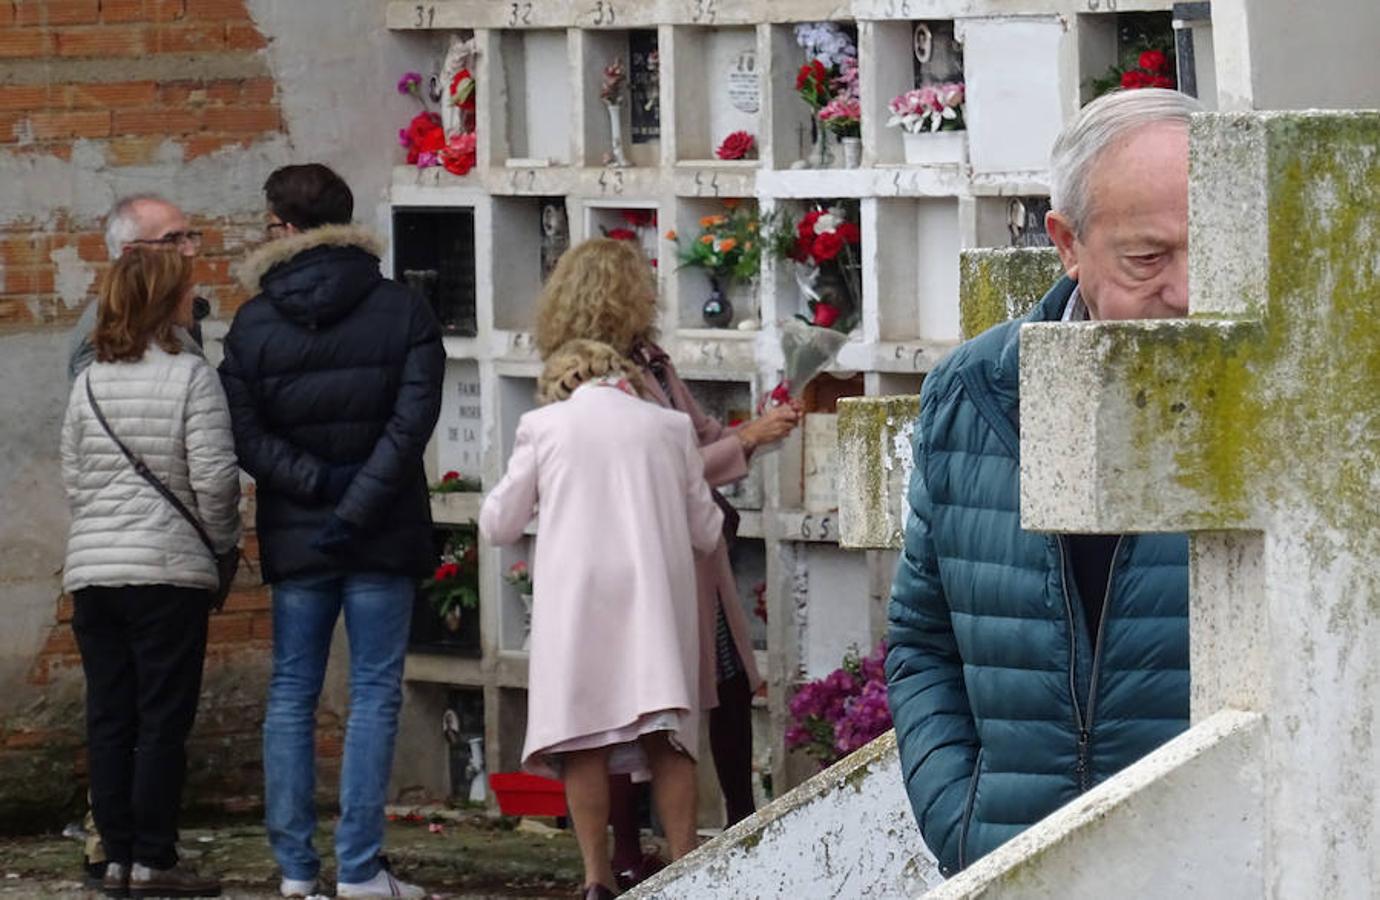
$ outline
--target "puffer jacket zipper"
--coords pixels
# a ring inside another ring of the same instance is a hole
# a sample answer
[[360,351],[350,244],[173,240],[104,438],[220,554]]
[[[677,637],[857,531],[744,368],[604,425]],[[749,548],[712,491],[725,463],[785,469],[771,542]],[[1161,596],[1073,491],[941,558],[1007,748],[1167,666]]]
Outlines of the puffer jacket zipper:
[[1080,791],[1086,790],[1088,781],[1087,766],[1089,736],[1089,727],[1085,725],[1079,701],[1079,693],[1076,680],[1078,626],[1068,588],[1069,571],[1065,539],[1063,535],[1055,535],[1060,557],[1060,579],[1069,627],[1069,639],[1070,653],[1068,670],[1071,703],[1073,708],[1075,726],[1078,732],[1077,745],[1077,758],[1075,770]]
[[1100,656],[1110,603],[1113,582],[1125,536],[1121,534],[1115,544],[1103,599],[1094,648],[1086,722],[1080,737],[1080,758],[1082,779],[1081,790],[1087,790],[1091,785],[1090,760],[1090,739],[1095,713],[1098,683],[1100,672]]

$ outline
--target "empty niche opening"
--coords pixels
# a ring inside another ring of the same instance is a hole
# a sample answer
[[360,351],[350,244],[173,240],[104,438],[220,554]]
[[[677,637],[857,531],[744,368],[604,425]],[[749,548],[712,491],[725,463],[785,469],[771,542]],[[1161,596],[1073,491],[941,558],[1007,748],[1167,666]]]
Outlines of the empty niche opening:
[[571,78],[567,33],[559,30],[504,31],[500,39],[501,64],[507,103],[506,110],[507,165],[524,168],[568,164],[570,160],[570,96]]

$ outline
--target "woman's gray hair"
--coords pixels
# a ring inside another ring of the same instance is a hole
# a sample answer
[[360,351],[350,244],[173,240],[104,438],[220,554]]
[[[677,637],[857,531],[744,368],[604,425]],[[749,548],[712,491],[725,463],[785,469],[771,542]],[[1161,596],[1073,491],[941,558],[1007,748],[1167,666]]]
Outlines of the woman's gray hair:
[[1076,118],[1065,127],[1055,142],[1051,155],[1050,178],[1051,208],[1069,218],[1076,234],[1082,234],[1090,213],[1088,191],[1091,173],[1102,153],[1124,135],[1141,127],[1162,122],[1180,123],[1187,126],[1191,114],[1202,109],[1196,99],[1175,90],[1148,88],[1117,92],[1100,97],[1082,109]]
[[141,226],[138,213],[138,206],[144,202],[153,202],[171,205],[165,198],[153,193],[141,193],[124,197],[118,200],[107,215],[105,229],[105,240],[109,257],[112,261],[121,255],[126,245],[140,238]]

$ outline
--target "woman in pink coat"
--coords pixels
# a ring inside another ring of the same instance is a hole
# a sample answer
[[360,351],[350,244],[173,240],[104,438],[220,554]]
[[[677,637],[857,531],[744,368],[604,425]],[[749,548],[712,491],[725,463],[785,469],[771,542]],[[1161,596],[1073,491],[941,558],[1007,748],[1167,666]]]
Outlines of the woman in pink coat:
[[[800,421],[799,409],[790,405],[777,407],[739,428],[728,428],[702,411],[656,342],[657,296],[652,270],[634,242],[593,238],[569,250],[562,257],[543,294],[537,324],[537,345],[544,357],[571,339],[584,338],[608,343],[640,367],[648,398],[664,407],[688,414],[694,426],[707,480],[715,488],[745,478],[754,448],[785,438]],[[727,826],[753,813],[751,698],[762,683],[725,541],[721,540],[711,554],[697,558],[696,580],[700,611],[700,697],[709,714],[710,747],[725,802]],[[628,886],[648,874],[638,843],[632,799],[615,799],[614,823],[616,838],[614,866]]]
[[521,417],[505,477],[483,502],[479,528],[486,539],[499,545],[517,541],[534,516],[540,516],[533,569],[535,575],[524,768],[563,780],[584,862],[586,898],[611,897],[614,881],[607,846],[610,773],[627,773],[640,780],[651,774],[655,801],[675,858],[694,849],[696,816],[695,755],[698,744],[699,634],[693,551],[711,552],[719,541],[723,515],[712,500],[689,418],[640,399],[637,369],[611,348],[591,341],[575,341],[550,356],[538,392],[549,405]]

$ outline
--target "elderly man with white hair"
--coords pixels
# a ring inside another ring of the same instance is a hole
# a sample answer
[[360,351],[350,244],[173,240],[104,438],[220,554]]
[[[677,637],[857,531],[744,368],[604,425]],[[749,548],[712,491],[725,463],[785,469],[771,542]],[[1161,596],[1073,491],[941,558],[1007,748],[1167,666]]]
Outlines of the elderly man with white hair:
[[[155,193],[141,193],[118,199],[105,219],[105,240],[109,258],[113,261],[133,246],[153,247],[193,257],[199,253],[202,243],[202,233],[192,229],[186,215],[179,207]],[[97,321],[97,304],[94,299],[89,301],[73,332],[69,351],[68,374],[72,380],[94,360],[95,354],[91,339]],[[193,307],[194,325],[190,331],[175,329],[180,341],[190,350],[201,356],[200,322],[209,312],[209,301],[196,296]]]
[[1046,224],[1067,273],[1023,319],[997,326],[962,345],[927,377],[923,386],[904,550],[892,588],[886,674],[906,787],[924,839],[949,876],[1187,728],[1189,711],[1187,539],[1182,535],[1049,535],[1022,530],[1019,509],[1019,331],[1021,323],[1178,317],[1187,311],[1188,120],[1197,102],[1171,90],[1148,89],[1105,96],[1086,107],[1056,140],[1051,161],[1052,206]]

